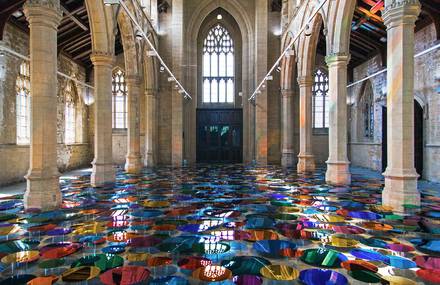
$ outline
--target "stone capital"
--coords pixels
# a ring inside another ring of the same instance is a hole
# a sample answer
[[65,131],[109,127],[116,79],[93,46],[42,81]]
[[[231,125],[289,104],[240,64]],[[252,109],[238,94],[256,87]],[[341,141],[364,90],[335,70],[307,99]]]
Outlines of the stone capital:
[[392,3],[387,3],[384,10],[382,14],[383,15],[384,23],[388,28],[403,24],[414,25],[417,18],[421,11],[421,6],[419,0],[392,0]]
[[62,18],[62,12],[59,0],[27,0],[23,6],[23,10],[27,20],[30,25],[44,25],[56,29],[60,23]]
[[293,89],[281,89],[281,96],[284,97],[293,97],[295,93]]
[[335,52],[337,53],[328,54],[325,58],[325,60],[328,66],[335,65],[347,65],[350,59],[350,55],[349,53],[339,52]]
[[93,64],[94,65],[106,65],[113,66],[114,62],[114,58],[113,54],[105,52],[93,52],[90,57]]
[[126,83],[129,85],[140,85],[141,83],[141,77],[137,75],[129,75],[125,77]]
[[145,96],[147,96],[156,97],[157,91],[156,89],[152,88],[147,88],[146,90],[145,88],[144,94],[145,92]]
[[313,85],[314,81],[312,76],[298,76],[297,81],[299,85],[299,87],[308,87]]

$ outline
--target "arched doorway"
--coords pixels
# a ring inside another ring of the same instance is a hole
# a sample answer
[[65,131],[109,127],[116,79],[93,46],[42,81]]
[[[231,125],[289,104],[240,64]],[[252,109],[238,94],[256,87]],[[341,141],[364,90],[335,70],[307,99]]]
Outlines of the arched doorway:
[[[417,100],[414,100],[414,154],[415,168],[421,179],[423,175],[424,140],[423,138],[424,134],[424,128],[423,109]],[[386,171],[387,161],[387,108],[382,106],[382,171]]]
[[238,25],[233,17],[223,9],[218,8],[207,17],[202,24],[198,40],[198,63],[198,85],[196,121],[196,156],[197,162],[212,163],[219,162],[240,163],[243,159],[243,114],[241,106],[241,97],[237,95],[241,87],[241,60],[240,56],[241,46],[241,37]]

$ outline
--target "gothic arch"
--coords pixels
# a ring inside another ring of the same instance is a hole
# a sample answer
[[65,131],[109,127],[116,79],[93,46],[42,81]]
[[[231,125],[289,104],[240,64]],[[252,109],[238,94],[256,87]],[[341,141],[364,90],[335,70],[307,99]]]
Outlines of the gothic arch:
[[139,54],[136,42],[134,29],[131,23],[130,19],[126,13],[125,10],[121,10],[119,14],[117,19],[121,34],[122,43],[124,50],[124,58],[126,70],[127,77],[134,76],[139,76],[139,60],[138,62]]
[[101,53],[110,55],[114,55],[114,44],[115,38],[114,27],[114,14],[113,7],[104,5],[103,1],[89,0],[85,0],[85,3],[90,22],[91,35],[92,39],[92,49],[94,53]]
[[187,79],[188,91],[194,95],[192,101],[187,103],[185,107],[185,112],[188,119],[185,125],[185,133],[190,134],[185,136],[185,158],[194,163],[196,156],[196,114],[197,100],[196,96],[197,92],[197,38],[203,22],[216,9],[221,8],[231,15],[237,23],[241,34],[242,52],[240,56],[244,59],[251,59],[242,61],[242,94],[243,116],[243,145],[248,146],[243,153],[243,162],[250,162],[254,148],[254,142],[251,131],[253,122],[252,119],[253,113],[249,102],[247,99],[250,95],[249,93],[254,85],[255,78],[253,74],[254,60],[254,47],[252,44],[254,40],[254,32],[252,23],[247,13],[247,9],[237,0],[223,1],[201,0],[189,19],[186,31],[185,32],[186,36],[185,53],[188,61],[183,64],[188,66]]
[[336,54],[349,54],[349,47],[351,27],[351,21],[352,21],[356,3],[356,0],[335,0],[330,2],[329,11],[327,25],[328,38],[327,43],[327,55]]
[[300,36],[299,41],[298,56],[301,60],[298,61],[298,76],[312,76],[315,69],[315,61],[316,55],[317,45],[319,38],[319,34],[321,27],[323,24],[322,16],[318,13],[311,22],[310,27],[310,35],[307,35],[304,33]]

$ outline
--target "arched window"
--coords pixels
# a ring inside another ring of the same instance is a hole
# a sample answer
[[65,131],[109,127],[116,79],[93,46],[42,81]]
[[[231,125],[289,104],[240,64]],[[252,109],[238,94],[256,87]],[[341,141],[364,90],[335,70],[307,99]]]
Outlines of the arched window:
[[16,80],[16,128],[17,144],[30,144],[30,107],[31,103],[30,84],[30,67],[28,62],[23,62],[20,66],[19,74]]
[[366,138],[372,138],[374,134],[374,105],[373,98],[374,98],[372,86],[370,82],[366,82],[368,83],[365,85],[363,93],[361,99],[359,103],[362,113],[363,125],[363,133]]
[[120,68],[116,68],[113,73],[112,84],[112,108],[113,128],[119,129],[123,129],[127,128],[127,86],[125,80],[125,74]]
[[328,77],[325,71],[319,68],[315,71],[314,78],[314,84],[312,88],[313,94],[313,100],[312,104],[313,108],[313,128],[318,129],[324,129],[329,127],[329,118],[328,89],[329,91]]
[[66,87],[64,91],[65,93],[65,144],[71,144],[76,142],[76,93],[74,87],[74,82],[68,82]]
[[217,24],[209,31],[207,36],[204,41],[203,50],[203,103],[233,103],[234,101],[235,86],[234,73],[234,43],[228,31],[222,26],[222,25]]

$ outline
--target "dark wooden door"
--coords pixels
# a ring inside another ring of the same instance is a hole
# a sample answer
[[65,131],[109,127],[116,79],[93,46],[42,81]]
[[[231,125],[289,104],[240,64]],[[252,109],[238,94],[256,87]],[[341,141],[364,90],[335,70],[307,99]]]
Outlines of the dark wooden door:
[[197,109],[197,162],[204,163],[226,162],[231,163],[242,163],[242,129],[243,121],[241,109]]
[[385,172],[387,165],[387,108],[383,106],[382,107],[382,172]]
[[[414,153],[415,169],[422,179],[423,169],[423,153],[424,149],[423,136],[423,109],[418,102],[414,99]],[[382,122],[382,171],[385,171],[387,164],[387,107],[382,107],[382,113],[383,117]]]
[[420,178],[422,178],[423,172],[423,151],[424,147],[423,142],[423,109],[420,105],[415,99],[414,102],[414,145],[415,163],[415,167],[417,172],[420,176]]

